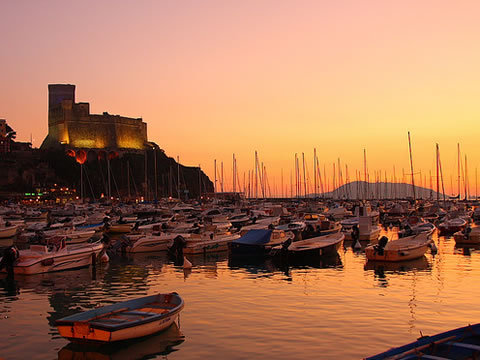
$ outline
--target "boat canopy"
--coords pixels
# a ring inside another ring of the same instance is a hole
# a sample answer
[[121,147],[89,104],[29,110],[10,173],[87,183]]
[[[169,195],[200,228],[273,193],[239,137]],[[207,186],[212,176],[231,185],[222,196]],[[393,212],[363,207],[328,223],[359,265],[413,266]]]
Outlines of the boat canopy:
[[272,230],[268,229],[255,229],[253,230],[249,230],[245,235],[240,238],[233,241],[235,243],[250,245],[260,245],[268,243],[270,240],[272,232]]

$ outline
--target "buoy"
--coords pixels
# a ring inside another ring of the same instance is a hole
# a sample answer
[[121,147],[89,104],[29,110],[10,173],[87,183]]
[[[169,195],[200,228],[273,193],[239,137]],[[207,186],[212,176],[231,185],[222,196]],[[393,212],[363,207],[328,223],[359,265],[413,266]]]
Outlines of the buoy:
[[354,245],[354,249],[356,250],[360,250],[361,249],[361,245],[359,241],[357,239]]
[[184,259],[183,268],[186,269],[191,269],[193,265],[192,264],[184,255]]
[[109,262],[109,257],[107,253],[105,252],[101,257],[100,261],[103,263],[105,263]]
[[434,254],[435,254],[439,251],[438,250],[435,243],[432,241],[430,244],[431,253]]

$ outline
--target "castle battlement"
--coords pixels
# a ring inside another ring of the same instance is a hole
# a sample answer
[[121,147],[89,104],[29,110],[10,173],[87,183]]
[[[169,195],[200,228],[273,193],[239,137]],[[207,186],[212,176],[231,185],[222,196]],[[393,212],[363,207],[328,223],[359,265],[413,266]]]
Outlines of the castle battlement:
[[144,150],[147,144],[147,124],[140,118],[130,118],[106,113],[100,114],[90,114],[90,104],[86,102],[75,103],[75,85],[67,84],[51,84],[47,87],[49,91],[49,106],[48,117],[49,133],[40,148],[49,148],[64,144],[73,149],[102,149],[119,151],[132,150]]

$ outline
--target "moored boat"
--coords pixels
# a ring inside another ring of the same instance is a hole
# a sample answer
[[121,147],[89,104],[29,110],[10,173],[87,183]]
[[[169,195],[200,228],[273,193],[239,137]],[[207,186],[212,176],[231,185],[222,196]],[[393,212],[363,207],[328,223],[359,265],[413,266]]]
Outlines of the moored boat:
[[450,235],[455,233],[456,232],[461,231],[466,227],[467,223],[467,221],[461,218],[455,218],[453,219],[447,219],[438,225],[438,228],[441,235]]
[[83,244],[65,245],[65,240],[62,240],[57,246],[31,245],[29,249],[19,251],[19,256],[13,264],[13,269],[15,274],[21,274],[28,275],[73,269],[89,266],[98,256],[104,247],[103,243],[99,241],[95,243],[87,244]]
[[286,233],[280,230],[260,229],[253,229],[255,230],[250,230],[244,235],[238,239],[234,240],[230,243],[230,252],[232,256],[266,256],[274,246],[280,245],[287,241],[291,241],[294,237],[293,233],[289,232]]
[[110,305],[65,317],[55,322],[60,335],[72,341],[79,342],[112,343],[112,342],[138,338],[153,334],[166,329],[175,321],[184,306],[184,301],[176,292],[171,293],[153,295],[118,303]]
[[480,337],[477,335],[480,331],[480,324],[475,324],[455,329],[431,336],[423,336],[416,341],[403,346],[397,347],[373,356],[365,358],[365,360],[393,360],[436,359],[449,359],[453,360],[460,359],[475,359],[480,350]]
[[465,244],[480,244],[480,227],[477,227],[473,228],[467,227],[464,231],[460,231],[456,232],[453,236],[456,243]]
[[430,237],[427,233],[422,233],[410,236],[390,241],[385,237],[380,238],[379,244],[367,246],[365,249],[366,258],[370,261],[401,261],[415,259],[423,256],[429,248],[432,248],[432,241]]
[[12,225],[10,226],[6,226],[2,228],[0,228],[0,238],[7,238],[15,236],[19,227],[16,225]]
[[[289,258],[296,259],[300,259],[314,256],[331,255],[335,254],[342,247],[345,236],[341,231],[337,233],[331,234],[298,241],[292,243],[288,246],[287,251]],[[276,246],[274,250],[281,250],[281,246]]]

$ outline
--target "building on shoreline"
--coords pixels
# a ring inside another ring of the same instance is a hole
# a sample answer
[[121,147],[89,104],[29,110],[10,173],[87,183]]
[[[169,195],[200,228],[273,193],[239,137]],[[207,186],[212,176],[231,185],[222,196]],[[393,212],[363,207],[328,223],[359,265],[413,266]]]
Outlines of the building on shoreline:
[[130,118],[117,115],[112,115],[105,112],[101,114],[90,114],[90,104],[86,102],[75,103],[75,85],[65,84],[48,84],[49,96],[48,125],[48,134],[41,146],[42,149],[54,148],[64,144],[67,149],[80,150],[99,150],[121,152],[137,152],[142,151],[148,146],[147,133],[147,124],[140,118]]

